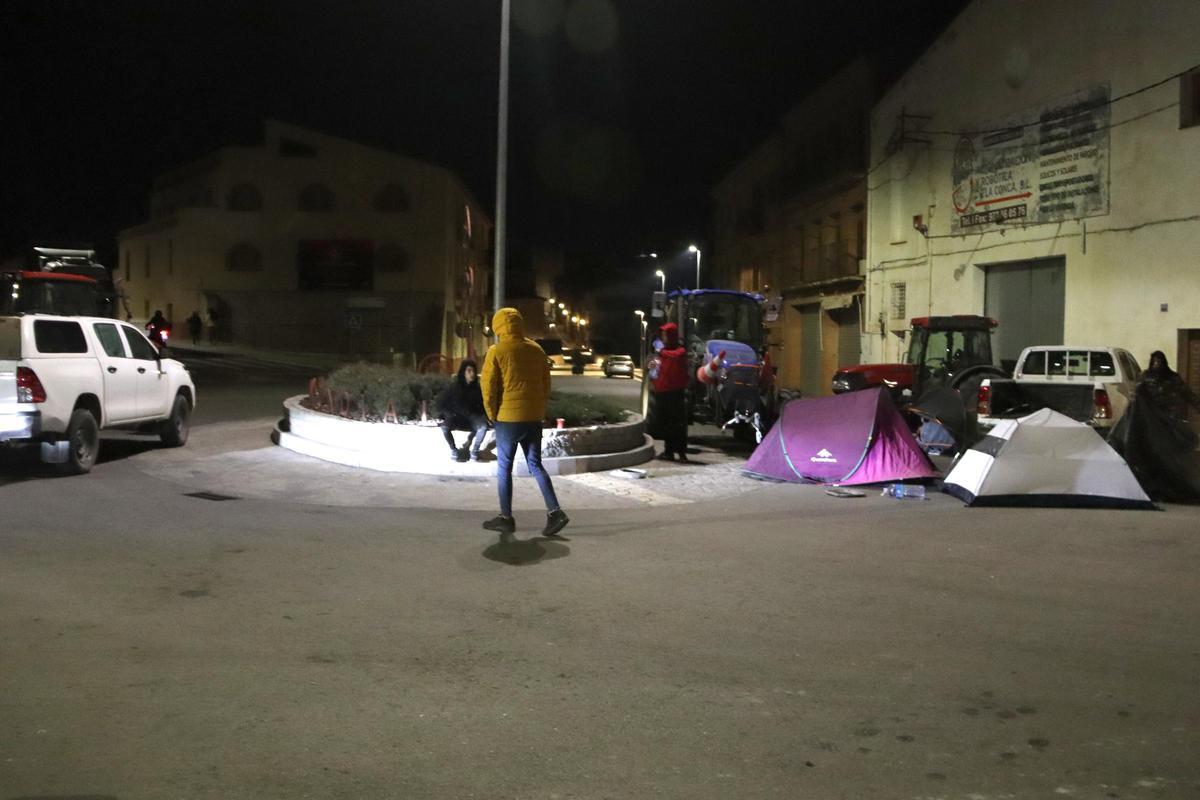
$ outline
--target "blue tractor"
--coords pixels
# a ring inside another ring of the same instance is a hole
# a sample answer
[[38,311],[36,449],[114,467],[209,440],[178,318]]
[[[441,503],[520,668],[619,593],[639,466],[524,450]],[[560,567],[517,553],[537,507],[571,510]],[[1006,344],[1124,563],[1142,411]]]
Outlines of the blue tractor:
[[722,289],[680,289],[665,295],[657,294],[656,313],[643,344],[642,412],[649,414],[653,400],[651,373],[656,350],[660,345],[657,334],[658,326],[673,321],[679,327],[680,341],[687,350],[691,380],[688,391],[688,417],[691,424],[709,424],[732,430],[741,438],[760,441],[778,414],[778,398],[774,370],[767,355],[762,295]]

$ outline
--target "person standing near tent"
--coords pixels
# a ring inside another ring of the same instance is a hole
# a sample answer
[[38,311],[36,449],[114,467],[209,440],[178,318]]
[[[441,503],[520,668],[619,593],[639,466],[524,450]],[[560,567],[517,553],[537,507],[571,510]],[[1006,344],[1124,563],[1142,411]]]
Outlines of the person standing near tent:
[[536,480],[547,509],[547,521],[542,532],[543,537],[556,535],[570,520],[560,507],[550,477],[541,464],[542,425],[550,392],[550,367],[545,353],[538,344],[525,337],[523,319],[517,308],[498,309],[493,318],[492,327],[499,339],[485,354],[481,377],[483,399],[486,415],[494,423],[500,514],[482,524],[482,528],[506,534],[515,532],[515,522],[512,512],[512,469],[517,447],[521,447],[530,473]]
[[686,392],[689,382],[686,350],[678,340],[678,326],[674,323],[669,322],[661,326],[659,336],[663,344],[657,355],[657,367],[653,376],[653,388],[655,399],[650,427],[664,442],[664,448],[658,459],[687,461],[687,433]]
[[1161,351],[1154,351],[1151,355],[1149,365],[1143,374],[1141,380],[1147,395],[1161,411],[1176,419],[1186,418],[1188,405],[1200,411],[1200,399],[1190,389],[1176,372],[1170,368],[1165,354]]
[[1164,353],[1156,350],[1151,356],[1149,365],[1136,386],[1130,404],[1110,433],[1109,443],[1126,461],[1147,493],[1155,499],[1171,502],[1200,502],[1200,454],[1197,450],[1200,439],[1185,418],[1188,406],[1200,409],[1200,402],[1177,373],[1170,369]]

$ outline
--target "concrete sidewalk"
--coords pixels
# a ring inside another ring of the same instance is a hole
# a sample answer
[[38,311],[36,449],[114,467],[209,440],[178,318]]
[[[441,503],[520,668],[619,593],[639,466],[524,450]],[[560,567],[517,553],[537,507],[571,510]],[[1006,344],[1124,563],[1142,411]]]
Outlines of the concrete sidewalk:
[[[447,475],[387,473],[335,464],[275,446],[269,438],[277,419],[265,418],[246,421],[216,423],[194,427],[184,448],[165,449],[150,445],[129,460],[138,469],[154,477],[188,487],[189,491],[206,491],[229,496],[332,506],[492,510],[496,504],[495,477],[463,474],[447,460]],[[553,477],[560,503],[567,509],[602,509],[641,508],[651,505],[684,505],[740,495],[765,485],[739,474],[745,457],[730,454],[710,445],[698,444],[691,463],[652,461],[638,466],[646,473],[643,478],[617,470]],[[514,482],[514,504],[519,513],[540,512],[543,504],[533,479],[518,476]]]

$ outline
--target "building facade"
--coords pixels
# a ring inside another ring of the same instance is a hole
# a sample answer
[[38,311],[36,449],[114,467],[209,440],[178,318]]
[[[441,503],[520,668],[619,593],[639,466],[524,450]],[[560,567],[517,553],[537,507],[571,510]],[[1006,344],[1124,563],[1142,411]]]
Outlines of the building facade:
[[861,59],[848,66],[809,95],[783,118],[779,129],[733,170],[715,189],[714,283],[721,287],[760,292],[770,298],[768,339],[780,386],[811,396],[830,393],[828,376],[841,364],[860,361],[861,305],[864,288],[862,261],[865,251],[867,123],[877,80],[870,62]]
[[458,179],[443,168],[311,130],[268,119],[262,146],[231,146],[156,178],[150,198],[150,220],[119,234],[117,273],[133,317],[143,320],[159,309],[176,325],[176,338],[184,334],[184,320],[196,310],[215,339],[260,348],[312,352],[337,352],[411,364],[437,353],[454,359],[484,350],[489,296],[491,222]]
[[1164,0],[1151,4],[1082,0],[986,2],[975,0],[875,106],[871,124],[864,362],[895,361],[901,357],[911,316],[981,313],[999,321],[992,345],[1002,362],[1012,362],[1024,346],[1036,344],[1114,345],[1134,351],[1144,368],[1151,350],[1162,350],[1200,390],[1200,76],[1195,72],[1200,5],[1192,0]]

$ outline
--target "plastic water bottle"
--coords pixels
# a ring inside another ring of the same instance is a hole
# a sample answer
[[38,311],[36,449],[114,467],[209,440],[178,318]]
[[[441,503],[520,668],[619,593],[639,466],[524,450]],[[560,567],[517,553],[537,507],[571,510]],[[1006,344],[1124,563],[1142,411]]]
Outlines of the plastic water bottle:
[[918,499],[922,500],[926,499],[925,488],[923,485],[911,485],[900,483],[894,483],[886,485],[883,491],[883,495],[901,499]]

